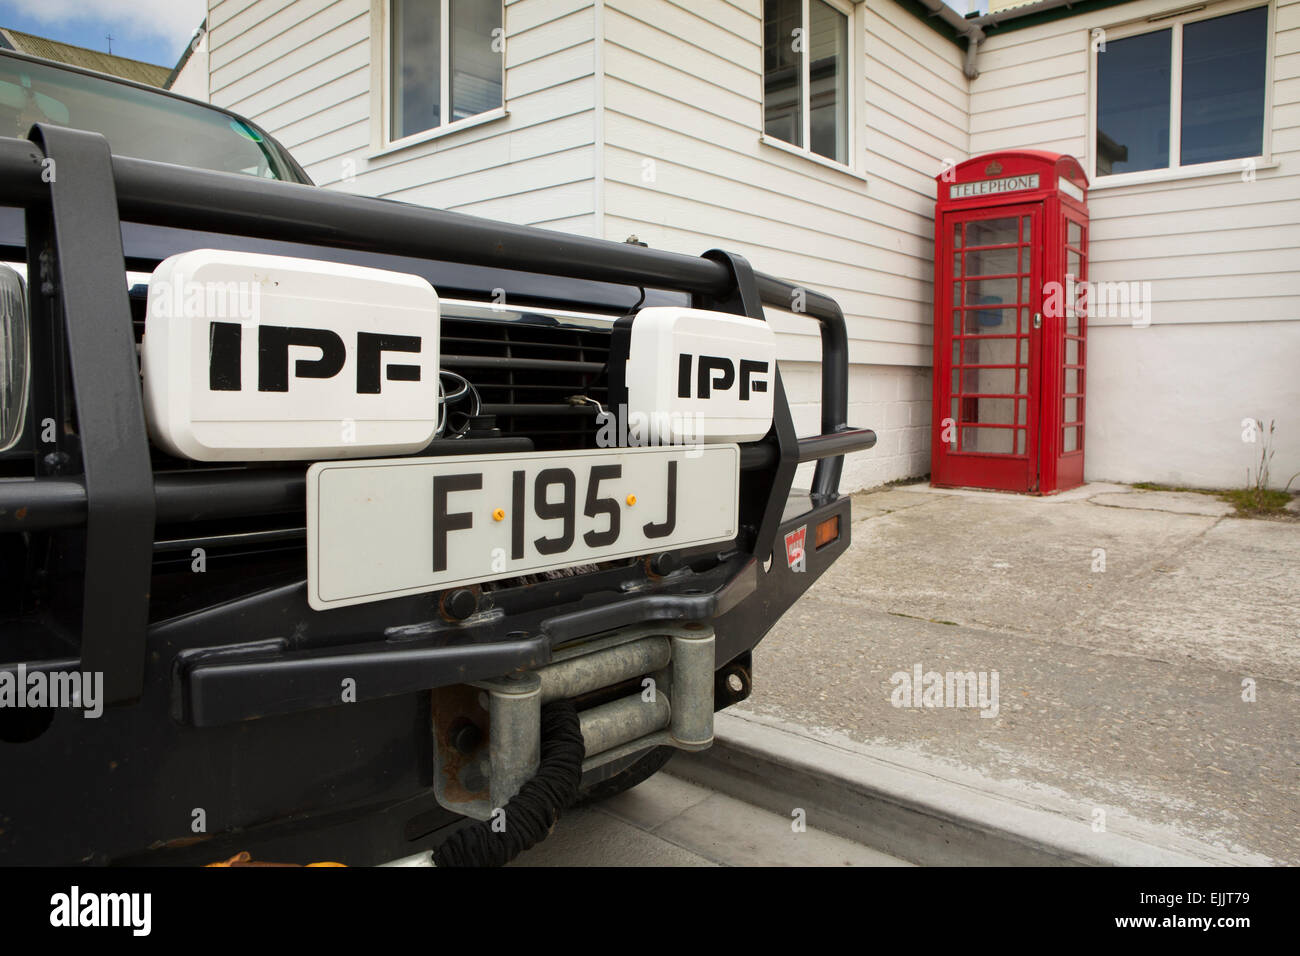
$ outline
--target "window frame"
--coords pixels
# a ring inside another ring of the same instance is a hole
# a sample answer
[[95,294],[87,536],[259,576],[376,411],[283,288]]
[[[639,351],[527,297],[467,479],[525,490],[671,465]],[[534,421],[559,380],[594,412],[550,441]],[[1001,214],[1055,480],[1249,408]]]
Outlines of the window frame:
[[[819,164],[860,178],[859,137],[857,133],[859,102],[865,94],[862,87],[863,71],[859,62],[862,52],[858,14],[863,4],[842,0],[820,0],[846,18],[846,68],[848,72],[846,86],[845,133],[847,162],[841,162],[813,151],[811,147],[811,65],[810,0],[801,0],[801,26],[805,42],[801,57],[801,114],[803,147],[766,133],[766,89],[760,105],[760,142]],[[762,83],[766,79],[762,63],[764,48],[759,42],[760,76]],[[763,29],[763,22],[760,16],[760,34]]]
[[[440,121],[438,125],[397,138],[392,137],[393,99],[392,78],[393,52],[393,0],[372,0],[372,10],[379,15],[373,19],[380,27],[372,36],[378,40],[371,48],[378,47],[379,68],[374,84],[378,91],[379,121],[376,135],[372,137],[372,157],[434,139],[507,116],[506,68],[504,47],[501,56],[501,105],[486,111],[456,120],[446,121],[451,114],[451,0],[440,0],[439,22],[440,38]],[[506,1],[501,0],[502,43],[506,43]]]
[[[1098,88],[1100,52],[1092,38],[1092,27],[1088,32],[1089,65],[1088,164],[1092,189],[1173,180],[1226,173],[1239,173],[1244,169],[1270,168],[1275,165],[1271,160],[1273,69],[1275,54],[1275,0],[1222,0],[1167,14],[1154,14],[1140,20],[1103,27],[1106,42],[1167,30],[1171,31],[1169,111],[1169,165],[1153,169],[1122,172],[1102,175],[1097,172],[1097,138],[1099,114]],[[1263,117],[1261,151],[1258,155],[1186,165],[1181,164],[1182,114],[1182,29],[1187,24],[1261,8],[1266,10],[1266,32]]]

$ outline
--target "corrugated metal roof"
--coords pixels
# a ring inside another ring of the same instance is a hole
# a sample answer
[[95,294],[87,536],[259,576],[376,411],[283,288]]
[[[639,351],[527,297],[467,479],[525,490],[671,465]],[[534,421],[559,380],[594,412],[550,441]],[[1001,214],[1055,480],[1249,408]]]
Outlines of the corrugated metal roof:
[[170,73],[170,68],[93,50],[6,28],[0,28],[0,35],[7,46],[20,52],[116,76],[157,87],[163,88]]

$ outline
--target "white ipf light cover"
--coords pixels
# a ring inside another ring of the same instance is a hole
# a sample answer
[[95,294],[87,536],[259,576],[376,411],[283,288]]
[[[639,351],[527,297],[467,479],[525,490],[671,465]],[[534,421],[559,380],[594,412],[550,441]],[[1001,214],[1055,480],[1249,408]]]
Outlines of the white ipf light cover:
[[646,307],[632,317],[625,373],[628,418],[647,422],[652,441],[683,443],[751,442],[765,437],[773,419],[776,361],[775,334],[766,322],[734,314],[680,307]]
[[440,311],[437,293],[426,280],[415,275],[307,259],[201,248],[170,257],[155,269],[150,285],[142,353],[146,413],[152,438],[173,454],[202,461],[344,458],[414,452],[431,442],[437,424]]

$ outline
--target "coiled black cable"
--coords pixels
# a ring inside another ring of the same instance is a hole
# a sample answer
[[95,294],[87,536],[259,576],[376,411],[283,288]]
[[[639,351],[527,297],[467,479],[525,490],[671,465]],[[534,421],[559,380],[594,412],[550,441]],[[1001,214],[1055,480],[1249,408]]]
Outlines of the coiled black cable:
[[570,701],[555,701],[542,707],[540,761],[538,771],[504,807],[504,830],[493,830],[493,821],[476,821],[458,831],[432,852],[436,867],[501,866],[546,837],[559,819],[562,811],[575,801],[578,794],[585,749],[576,708]]

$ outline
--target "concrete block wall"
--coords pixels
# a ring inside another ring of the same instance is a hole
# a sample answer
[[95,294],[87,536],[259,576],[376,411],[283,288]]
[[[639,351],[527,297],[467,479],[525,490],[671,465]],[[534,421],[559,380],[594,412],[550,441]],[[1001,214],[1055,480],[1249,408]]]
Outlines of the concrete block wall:
[[[876,447],[871,450],[850,455],[846,461],[841,482],[841,491],[852,492],[902,479],[922,477],[930,472],[931,377],[929,368],[888,365],[850,365],[849,425],[875,429],[878,439]],[[820,369],[815,363],[779,362],[797,434],[801,437],[820,433]],[[801,465],[795,481],[797,487],[809,487],[814,465]]]

